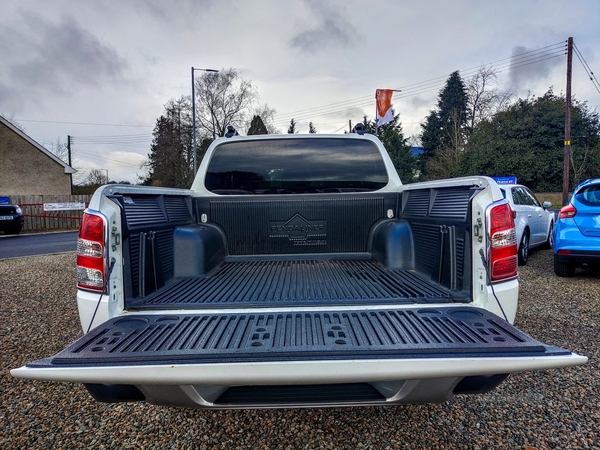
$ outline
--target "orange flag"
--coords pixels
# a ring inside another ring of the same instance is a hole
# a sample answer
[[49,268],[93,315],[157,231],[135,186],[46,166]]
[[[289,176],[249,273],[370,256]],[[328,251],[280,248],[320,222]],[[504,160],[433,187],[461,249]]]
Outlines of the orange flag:
[[391,104],[393,92],[393,90],[389,89],[376,89],[376,125],[380,126],[393,120],[393,113],[391,108]]

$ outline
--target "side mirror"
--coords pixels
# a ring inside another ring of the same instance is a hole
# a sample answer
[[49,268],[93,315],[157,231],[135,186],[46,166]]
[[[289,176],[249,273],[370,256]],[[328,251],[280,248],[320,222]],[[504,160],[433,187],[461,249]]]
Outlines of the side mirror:
[[542,205],[543,208],[547,210],[548,209],[552,207],[552,203],[548,201],[544,201]]

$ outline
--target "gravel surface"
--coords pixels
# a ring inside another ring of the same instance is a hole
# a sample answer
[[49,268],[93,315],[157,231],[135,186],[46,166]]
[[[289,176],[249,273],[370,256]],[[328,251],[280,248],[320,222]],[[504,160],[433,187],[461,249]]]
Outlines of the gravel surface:
[[543,342],[564,347],[589,357],[588,365],[573,368],[513,375],[493,392],[477,396],[458,396],[444,404],[360,408],[209,411],[161,407],[145,404],[105,404],[94,402],[81,385],[12,379],[8,370],[34,359],[50,356],[81,335],[76,308],[74,279],[75,253],[0,260],[0,292],[2,369],[0,423],[0,448],[60,448],[229,449],[238,448],[257,449],[316,448],[339,449],[385,448],[472,449],[508,448],[523,449],[600,449],[600,390],[598,337],[600,310],[600,273],[580,270],[573,279],[561,279],[553,275],[551,250],[532,252],[527,266],[521,269],[521,298],[516,326]]

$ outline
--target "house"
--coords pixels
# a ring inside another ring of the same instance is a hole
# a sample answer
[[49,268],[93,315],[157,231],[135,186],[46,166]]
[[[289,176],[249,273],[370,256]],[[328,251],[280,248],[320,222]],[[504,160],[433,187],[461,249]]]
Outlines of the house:
[[3,117],[0,115],[0,195],[69,195],[71,191],[71,175],[77,171],[64,162]]

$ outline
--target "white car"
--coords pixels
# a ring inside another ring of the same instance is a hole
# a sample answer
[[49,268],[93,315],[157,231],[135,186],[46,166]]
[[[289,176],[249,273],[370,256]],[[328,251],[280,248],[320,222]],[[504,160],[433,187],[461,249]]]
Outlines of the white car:
[[541,204],[531,190],[525,186],[517,184],[499,185],[504,197],[508,200],[513,211],[515,223],[518,246],[518,259],[519,265],[525,265],[528,259],[529,249],[539,246],[545,246],[552,249],[553,242],[554,212],[548,209],[553,205],[550,202],[546,201]]

